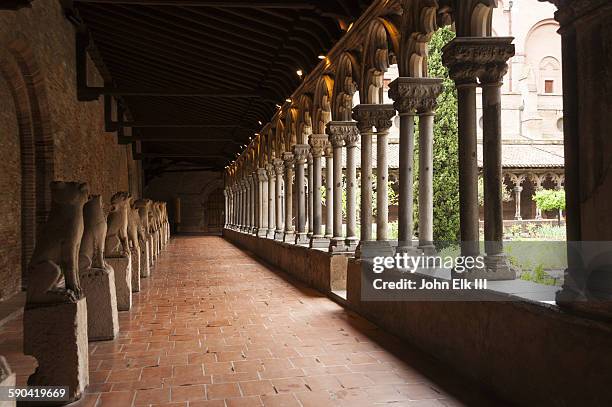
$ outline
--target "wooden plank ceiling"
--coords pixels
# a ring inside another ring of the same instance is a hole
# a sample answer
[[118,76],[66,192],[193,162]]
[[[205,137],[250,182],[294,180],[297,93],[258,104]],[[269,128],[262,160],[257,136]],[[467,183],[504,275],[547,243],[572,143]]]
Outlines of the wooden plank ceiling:
[[146,0],[73,0],[73,5],[89,31],[101,60],[112,80],[113,95],[122,97],[133,119],[133,134],[142,142],[141,151],[148,162],[183,164],[222,169],[276,111],[276,104],[282,104],[302,81],[296,72],[299,68],[306,74],[320,62],[319,55],[324,55],[339,40],[347,26],[363,12],[371,0],[265,1]]

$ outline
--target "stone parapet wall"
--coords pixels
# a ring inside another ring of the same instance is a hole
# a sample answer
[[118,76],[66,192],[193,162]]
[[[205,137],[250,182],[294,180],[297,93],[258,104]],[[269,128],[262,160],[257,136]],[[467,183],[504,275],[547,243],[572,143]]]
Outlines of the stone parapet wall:
[[557,307],[523,301],[505,302],[397,301],[361,301],[361,263],[351,258],[348,263],[347,278],[347,306],[388,331],[406,339],[434,357],[453,367],[458,373],[481,383],[503,398],[524,405],[610,405],[612,401],[612,389],[609,385],[610,369],[612,365],[612,324],[583,319],[561,311]]
[[268,263],[281,269],[299,280],[324,293],[328,293],[334,290],[339,289],[345,285],[347,261],[348,257],[344,255],[332,255],[325,251],[311,249],[270,239],[262,238],[228,229],[224,229],[223,236],[233,243],[248,250]]

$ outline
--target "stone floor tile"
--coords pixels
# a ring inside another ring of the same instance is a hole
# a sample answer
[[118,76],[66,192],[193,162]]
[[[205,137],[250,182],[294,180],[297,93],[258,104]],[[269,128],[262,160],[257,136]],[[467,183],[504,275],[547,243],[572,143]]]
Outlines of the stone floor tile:
[[[135,293],[132,310],[120,313],[120,334],[116,340],[89,343],[90,385],[77,407],[122,406],[220,407],[239,406],[374,406],[378,405],[424,407],[457,406],[468,400],[470,405],[502,405],[487,399],[479,389],[462,381],[438,362],[424,356],[411,346],[311,289],[260,263],[247,253],[219,237],[174,237],[159,257],[150,277],[142,280],[141,292]],[[18,318],[0,327],[0,346],[17,376],[17,384],[24,385],[36,366],[35,358],[23,355],[22,319]]]

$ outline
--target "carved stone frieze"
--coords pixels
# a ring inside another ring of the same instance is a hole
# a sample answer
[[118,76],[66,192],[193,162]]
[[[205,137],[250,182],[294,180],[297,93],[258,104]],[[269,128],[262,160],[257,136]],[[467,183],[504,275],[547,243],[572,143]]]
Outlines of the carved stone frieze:
[[437,98],[443,90],[442,79],[432,78],[422,78],[400,77],[390,83],[389,95],[394,101],[393,107],[401,113],[418,112],[432,112],[437,106]]
[[358,140],[359,135],[356,121],[332,121],[327,124],[326,130],[329,137],[329,141],[334,148],[344,147],[347,143],[351,143],[355,140],[355,136]]

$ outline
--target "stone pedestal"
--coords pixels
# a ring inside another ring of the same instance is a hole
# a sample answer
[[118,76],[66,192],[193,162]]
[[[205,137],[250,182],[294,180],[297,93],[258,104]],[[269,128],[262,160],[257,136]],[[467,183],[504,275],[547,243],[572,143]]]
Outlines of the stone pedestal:
[[[16,374],[11,370],[9,365],[4,357],[0,356],[0,387],[14,387],[16,384]],[[16,407],[16,401],[4,401],[0,400],[0,407]]]
[[149,245],[149,266],[151,267],[155,266],[154,265],[155,256],[154,251],[154,246],[155,248],[153,234],[150,234],[148,239]]
[[132,292],[140,292],[140,280],[142,263],[141,258],[141,251],[138,249],[132,247],[130,251],[131,253],[131,260],[132,270],[131,274],[132,286],[131,285]]
[[23,319],[24,335],[24,353],[36,357],[38,364],[36,371],[28,379],[28,386],[68,386],[69,403],[80,399],[89,383],[88,358],[87,313],[87,299],[83,298],[73,303],[63,303],[30,308],[25,310]]
[[370,259],[374,257],[384,256],[385,257],[394,257],[394,250],[389,241],[384,241],[361,241],[355,251],[355,257],[362,259]]
[[140,242],[141,253],[140,254],[140,277],[145,278],[150,277],[150,245],[148,240]]
[[83,292],[87,299],[88,331],[88,337],[89,341],[114,340],[119,330],[119,328],[114,270],[110,267],[106,269],[95,268],[80,272],[80,282]]
[[105,258],[105,261],[113,268],[115,276],[116,295],[117,301],[117,307],[119,311],[127,311],[131,309],[132,301],[132,277],[131,256],[126,257]]

